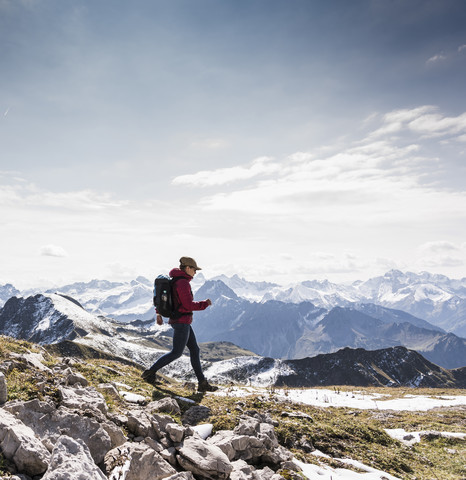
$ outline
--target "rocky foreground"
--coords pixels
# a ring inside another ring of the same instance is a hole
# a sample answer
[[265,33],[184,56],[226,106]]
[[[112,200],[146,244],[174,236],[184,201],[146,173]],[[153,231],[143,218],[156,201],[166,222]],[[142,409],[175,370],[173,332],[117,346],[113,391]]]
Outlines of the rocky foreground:
[[[123,391],[124,386],[113,383],[102,383],[96,388],[89,386],[87,379],[74,369],[75,363],[70,359],[64,359],[49,369],[41,353],[14,354],[0,365],[0,438],[0,447],[3,457],[3,469],[12,475],[1,477],[16,480],[123,480],[194,479],[273,480],[302,478],[290,452],[278,444],[271,417],[254,411],[244,411],[239,423],[233,430],[222,430],[209,437],[208,407],[193,404],[181,417],[181,424],[173,419],[182,413],[177,400],[170,397],[146,403],[143,397]],[[9,387],[6,377],[10,378],[13,370],[28,371],[40,394],[38,399],[7,401]],[[109,410],[108,403],[122,397],[126,399],[117,413]]]

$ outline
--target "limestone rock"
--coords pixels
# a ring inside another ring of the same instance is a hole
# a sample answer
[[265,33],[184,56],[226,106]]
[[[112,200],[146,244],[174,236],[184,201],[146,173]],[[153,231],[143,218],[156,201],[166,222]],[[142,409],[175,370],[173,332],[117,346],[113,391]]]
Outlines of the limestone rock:
[[6,379],[4,374],[0,372],[0,405],[3,405],[7,400],[7,384]]
[[108,480],[100,469],[95,464],[87,447],[82,441],[73,439],[67,436],[61,436],[58,440],[53,450],[49,468],[41,480]]
[[105,414],[108,410],[104,397],[95,389],[91,387],[59,387],[59,392],[61,400],[61,404],[67,407],[83,410],[87,408],[93,409],[96,408]]
[[69,369],[65,370],[66,380],[66,384],[71,386],[75,385],[79,383],[82,387],[85,387],[89,385],[89,383],[85,377],[81,374],[77,372],[72,371],[70,367]]
[[160,480],[176,474],[176,470],[158,453],[147,445],[143,444],[128,443],[121,446],[108,452],[105,458],[105,465],[109,480],[116,480],[121,479],[130,480]]
[[19,472],[32,476],[44,473],[50,459],[50,455],[39,439],[35,435],[32,429],[25,425],[11,414],[3,409],[0,409],[0,448],[4,457],[14,463]]
[[227,480],[233,468],[228,458],[219,447],[208,443],[196,435],[186,437],[178,449],[177,461],[183,469],[190,471],[195,475],[203,479],[212,480]]
[[160,400],[149,403],[147,407],[152,411],[164,412],[164,413],[180,415],[181,411],[178,402],[173,398],[167,397]]
[[102,461],[107,451],[116,446],[111,442],[121,443],[122,437],[115,432],[115,426],[109,422],[101,423],[93,415],[83,416],[78,412],[73,411],[65,407],[56,408],[53,403],[40,401],[36,399],[26,402],[10,402],[5,408],[33,430],[43,441],[51,449],[61,435],[65,435],[84,442],[89,449],[94,460],[98,464]]

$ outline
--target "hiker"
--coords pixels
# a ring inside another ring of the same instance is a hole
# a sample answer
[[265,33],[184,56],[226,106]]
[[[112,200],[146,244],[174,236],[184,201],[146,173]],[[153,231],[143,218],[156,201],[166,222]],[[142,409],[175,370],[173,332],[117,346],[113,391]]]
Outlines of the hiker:
[[[200,350],[193,330],[191,325],[193,318],[193,311],[198,311],[205,310],[212,303],[210,299],[197,302],[194,301],[190,283],[197,271],[201,269],[193,258],[187,257],[180,257],[180,267],[172,269],[169,274],[175,281],[173,284],[173,299],[177,312],[182,315],[176,315],[177,318],[170,318],[169,323],[173,329],[173,343],[172,350],[158,359],[151,367],[142,373],[142,378],[153,386],[161,382],[157,377],[157,372],[161,369],[181,356],[185,347],[189,348],[191,364],[198,380],[198,391],[202,392],[211,391],[217,391],[217,387],[209,384],[203,373],[200,360]],[[163,319],[161,315],[157,311],[157,325],[163,325]]]

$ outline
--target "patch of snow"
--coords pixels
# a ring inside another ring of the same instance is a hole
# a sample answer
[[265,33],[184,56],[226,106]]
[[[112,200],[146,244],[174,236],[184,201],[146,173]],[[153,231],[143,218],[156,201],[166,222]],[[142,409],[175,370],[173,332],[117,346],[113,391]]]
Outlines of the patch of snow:
[[426,434],[433,433],[437,434],[444,438],[451,438],[462,439],[466,438],[466,433],[452,432],[433,432],[425,431],[407,432],[405,429],[399,428],[397,429],[385,429],[386,433],[391,437],[407,445],[412,445],[421,441],[421,436]]
[[212,424],[199,424],[201,425],[191,426],[192,430],[196,431],[201,438],[205,440],[206,439],[212,434],[213,426]]
[[323,465],[306,464],[294,458],[293,462],[300,467],[307,478],[313,480],[317,478],[321,480],[399,480],[399,478],[382,471],[367,466],[359,462],[349,459],[334,459],[344,464],[346,463],[366,472],[367,473],[360,473],[343,468],[333,468],[329,466]]
[[255,394],[273,397],[281,401],[288,401],[321,407],[345,407],[361,409],[382,410],[411,411],[425,411],[439,407],[449,407],[466,405],[466,396],[462,395],[454,396],[444,396],[435,398],[424,395],[407,395],[401,398],[387,399],[387,395],[373,393],[369,394],[361,392],[339,392],[328,389],[275,389],[272,391],[268,389],[256,387],[236,387],[238,386],[216,391],[215,395],[236,397],[240,397]]
[[146,400],[144,396],[137,394],[136,394],[129,392],[123,391],[119,391],[120,396],[126,400],[127,402],[139,404],[145,403]]

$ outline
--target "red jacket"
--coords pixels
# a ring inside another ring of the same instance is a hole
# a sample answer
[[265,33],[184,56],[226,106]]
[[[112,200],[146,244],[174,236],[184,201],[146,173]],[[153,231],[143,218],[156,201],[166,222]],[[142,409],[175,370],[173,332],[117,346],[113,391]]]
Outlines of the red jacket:
[[190,284],[192,277],[182,270],[178,268],[174,268],[169,273],[170,277],[175,278],[180,278],[174,283],[173,294],[175,305],[180,313],[184,313],[181,317],[177,319],[170,318],[169,323],[174,324],[180,323],[187,324],[191,324],[193,317],[193,311],[201,311],[206,309],[209,305],[207,301],[202,301],[196,302],[193,300],[193,296]]

